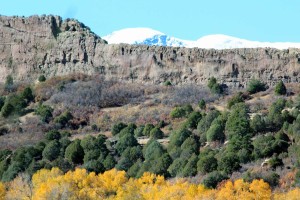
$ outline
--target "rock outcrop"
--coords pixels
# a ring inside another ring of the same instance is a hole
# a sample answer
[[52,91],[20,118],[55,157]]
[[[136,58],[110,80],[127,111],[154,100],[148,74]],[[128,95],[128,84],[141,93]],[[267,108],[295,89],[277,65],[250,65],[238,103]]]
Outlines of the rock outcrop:
[[47,77],[66,75],[74,73],[102,74],[108,79],[115,79],[125,81],[158,84],[168,80],[175,84],[194,83],[201,84],[206,83],[209,77],[215,76],[223,83],[231,87],[243,87],[252,78],[258,78],[273,86],[279,80],[286,82],[300,82],[300,49],[294,49],[280,50],[268,48],[222,50],[190,48],[180,48],[121,44],[117,45],[109,45],[82,23],[75,20],[63,20],[59,17],[55,16],[9,17],[0,15],[0,82],[4,81],[7,75],[11,74],[15,80],[34,81],[39,75],[43,74]]

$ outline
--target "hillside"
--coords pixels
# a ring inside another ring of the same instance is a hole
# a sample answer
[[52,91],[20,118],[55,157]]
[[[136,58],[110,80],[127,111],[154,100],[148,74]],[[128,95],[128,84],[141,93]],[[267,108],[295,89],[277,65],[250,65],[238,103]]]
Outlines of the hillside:
[[294,49],[282,50],[266,48],[220,50],[191,48],[150,46],[121,44],[115,44],[109,45],[83,24],[75,20],[63,20],[59,17],[55,16],[11,17],[0,16],[0,52],[0,81],[4,82],[6,76],[11,74],[15,80],[33,81],[37,79],[39,75],[44,74],[47,78],[60,75],[67,75],[75,73],[94,74],[102,74],[109,80],[118,80],[130,82],[159,84],[169,80],[174,84],[182,84],[191,83],[202,84],[206,83],[209,77],[214,76],[223,83],[231,87],[243,87],[253,77],[263,80],[270,85],[274,85],[279,80],[286,82],[298,82],[300,67],[300,49]]
[[[0,36],[2,42],[0,57],[1,80],[0,85],[0,194],[7,199],[17,199],[24,196],[35,199],[79,199],[132,199],[132,194],[138,199],[160,199],[167,194],[178,199],[208,199],[222,199],[225,192],[229,200],[233,195],[238,199],[246,195],[250,199],[255,199],[257,195],[266,197],[260,199],[281,199],[285,196],[298,198],[300,181],[300,91],[298,75],[300,63],[300,49],[239,49],[223,50],[120,44],[111,45],[96,35],[86,26],[75,20],[62,21],[60,17],[48,16],[22,18],[1,16],[0,20],[2,24]],[[157,194],[155,198],[148,193]]]

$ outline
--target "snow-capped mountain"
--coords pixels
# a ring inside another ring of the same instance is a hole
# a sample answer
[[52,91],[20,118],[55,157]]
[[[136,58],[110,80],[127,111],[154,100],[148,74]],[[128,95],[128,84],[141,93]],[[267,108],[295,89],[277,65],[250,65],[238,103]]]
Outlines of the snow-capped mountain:
[[149,45],[168,46],[183,47],[187,46],[189,41],[186,41],[172,37],[170,37],[165,34],[155,30],[148,28],[126,28],[128,29],[124,29],[117,31],[116,31],[109,35],[103,37],[108,43],[113,44],[125,43],[130,44],[142,44]]
[[280,49],[295,48],[300,48],[300,43],[280,42],[264,42],[252,41],[229,36],[220,34],[210,35],[202,37],[195,41],[185,40],[169,36],[161,32],[148,28],[128,28],[117,31],[113,32],[113,33],[103,37],[103,39],[107,40],[109,44],[117,44],[122,43],[135,44],[139,44],[163,46],[183,47],[194,48],[192,47],[205,48],[223,49],[242,48],[247,48],[268,47]]

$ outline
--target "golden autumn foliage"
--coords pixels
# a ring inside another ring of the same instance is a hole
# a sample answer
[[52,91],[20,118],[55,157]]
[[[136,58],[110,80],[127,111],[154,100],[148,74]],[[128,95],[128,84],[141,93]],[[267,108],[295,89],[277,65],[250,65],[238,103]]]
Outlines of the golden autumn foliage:
[[2,183],[0,183],[0,200],[4,200],[5,198],[6,192],[5,185]]
[[240,179],[233,182],[229,180],[224,182],[216,189],[208,189],[201,185],[193,184],[181,179],[165,180],[163,176],[156,175],[146,172],[140,179],[127,178],[126,173],[115,169],[97,175],[93,172],[89,173],[84,169],[77,169],[74,171],[70,171],[64,174],[57,168],[49,170],[43,169],[35,173],[32,178],[32,181],[22,174],[12,181],[6,184],[0,183],[0,199],[31,199],[36,200],[47,199],[52,200],[67,199],[98,200],[102,199],[131,200],[179,200],[183,199],[188,200],[211,200],[215,199],[220,200],[236,200],[240,199],[247,200],[269,200],[267,199],[281,200],[286,199],[293,200],[299,199],[300,195],[300,189],[297,188],[285,193],[277,192],[272,192],[270,186],[262,180],[254,180],[250,183],[244,181]]
[[6,192],[5,199],[14,199],[31,200],[32,198],[33,192],[33,188],[31,182],[30,183],[30,178],[29,176],[24,174],[21,174],[14,179],[14,180],[9,183],[8,184],[8,191]]
[[236,199],[236,200],[240,199],[251,200],[251,199],[256,200],[266,200],[271,199],[271,189],[269,185],[262,180],[255,180],[251,183],[244,182],[243,180],[239,179],[234,182],[228,181],[224,184],[224,186],[220,188],[217,195],[217,199],[223,200],[227,200]]

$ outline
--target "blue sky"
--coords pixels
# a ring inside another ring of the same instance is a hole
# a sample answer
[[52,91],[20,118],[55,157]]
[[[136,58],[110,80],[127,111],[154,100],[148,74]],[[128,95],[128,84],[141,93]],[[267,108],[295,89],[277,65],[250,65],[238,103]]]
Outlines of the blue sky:
[[142,27],[147,27],[158,30],[172,36],[184,39],[195,40],[202,36],[210,34],[224,34],[251,40],[277,42],[300,42],[300,0],[294,0],[205,0],[122,0],[2,0],[0,10],[0,15],[14,15],[27,16],[37,14],[50,14],[59,15],[65,18],[75,18],[87,25],[96,33],[101,36],[105,36],[113,31],[125,28]]

